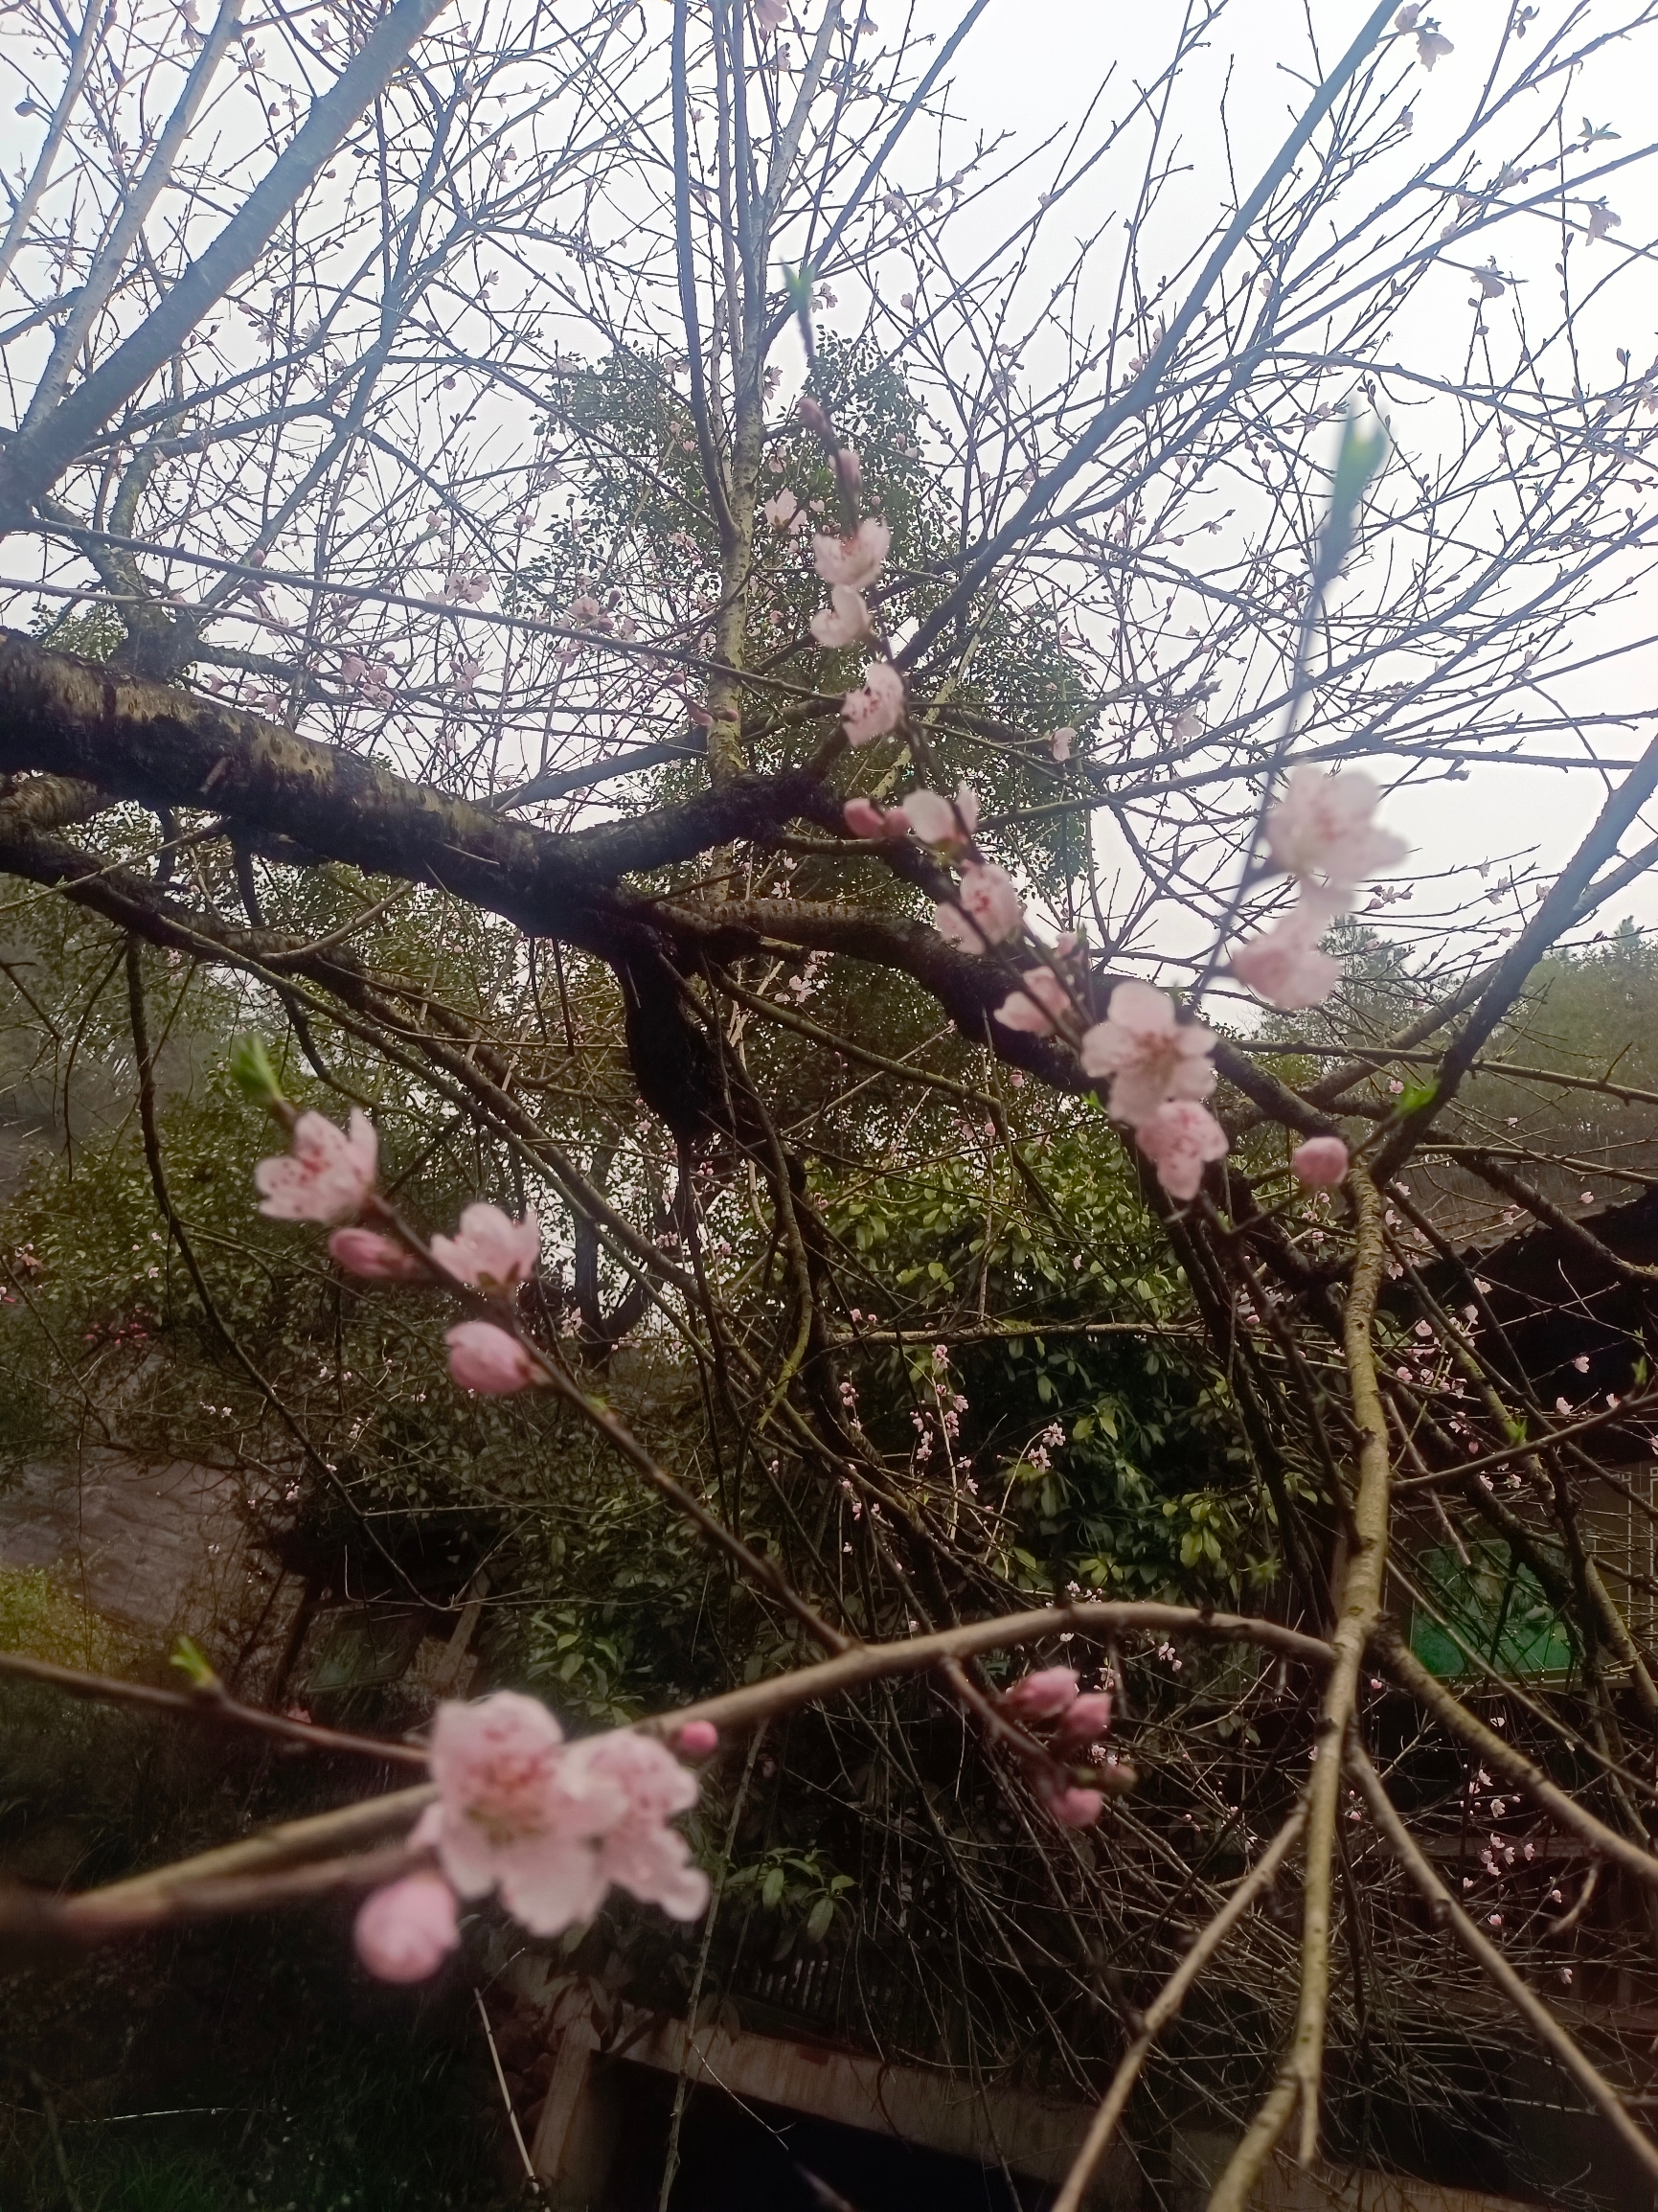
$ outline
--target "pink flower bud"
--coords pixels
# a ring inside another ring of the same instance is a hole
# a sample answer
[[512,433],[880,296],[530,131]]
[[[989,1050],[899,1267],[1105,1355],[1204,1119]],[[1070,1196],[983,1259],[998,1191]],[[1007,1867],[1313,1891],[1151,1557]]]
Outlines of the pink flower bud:
[[855,450],[849,446],[843,446],[835,453],[834,466],[838,481],[850,491],[855,491],[861,487],[862,479],[861,463]]
[[694,1721],[686,1723],[677,1733],[674,1747],[683,1756],[691,1758],[707,1758],[717,1748],[718,1731],[713,1723],[703,1721]]
[[1055,1667],[1024,1676],[1002,1695],[1001,1703],[1004,1712],[1018,1720],[1043,1720],[1055,1718],[1066,1711],[1078,1698],[1078,1678],[1073,1669]]
[[[875,838],[889,834],[887,814],[880,807],[864,797],[856,797],[845,803],[844,813],[848,829],[855,837]],[[907,824],[900,815],[900,827],[907,830]]]
[[1056,1792],[1049,1802],[1049,1810],[1060,1824],[1068,1827],[1082,1828],[1093,1825],[1099,1818],[1103,1807],[1103,1795],[1096,1790],[1079,1788],[1069,1788]]
[[803,426],[821,438],[829,439],[833,433],[829,417],[820,405],[809,397],[802,396],[797,404],[797,417]]
[[335,1262],[349,1272],[365,1278],[383,1280],[412,1280],[424,1278],[427,1271],[418,1257],[392,1239],[359,1228],[344,1228],[333,1231],[329,1240],[329,1249]]
[[445,1332],[451,1375],[459,1386],[483,1395],[507,1395],[541,1381],[539,1370],[525,1348],[507,1332],[487,1321],[467,1321]]
[[1109,1726],[1111,1715],[1111,1699],[1108,1693],[1097,1692],[1078,1697],[1062,1717],[1053,1742],[1056,1755],[1063,1756],[1091,1743],[1105,1733]]
[[1341,1139],[1333,1136],[1317,1136],[1305,1141],[1292,1154],[1290,1164],[1293,1173],[1303,1184],[1312,1188],[1327,1188],[1339,1184],[1347,1174],[1350,1162],[1348,1149]]
[[353,1934],[358,1955],[371,1973],[385,1981],[406,1983],[426,1979],[459,1943],[455,1899],[447,1883],[434,1872],[420,1872],[372,1893],[359,1909]]

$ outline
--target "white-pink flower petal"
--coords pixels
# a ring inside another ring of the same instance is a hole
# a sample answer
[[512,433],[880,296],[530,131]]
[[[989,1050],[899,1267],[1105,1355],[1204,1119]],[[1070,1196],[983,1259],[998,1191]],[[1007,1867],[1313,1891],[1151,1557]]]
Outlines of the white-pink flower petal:
[[1164,1190],[1171,1197],[1183,1202],[1196,1197],[1206,1164],[1225,1156],[1229,1146],[1223,1129],[1208,1109],[1190,1099],[1168,1100],[1153,1115],[1136,1125],[1135,1137],[1140,1150],[1150,1159]]
[[887,524],[876,517],[866,517],[849,538],[817,534],[813,539],[813,562],[820,580],[832,586],[841,585],[861,592],[874,582],[890,552],[891,531]]
[[843,723],[849,743],[856,749],[893,731],[901,719],[904,706],[904,688],[902,676],[889,662],[877,661],[868,667],[863,687],[845,696],[842,705]]
[[375,1188],[377,1167],[377,1136],[367,1115],[358,1108],[351,1109],[349,1135],[317,1112],[300,1114],[292,1131],[290,1153],[260,1160],[254,1171],[255,1185],[261,1195],[261,1213],[274,1219],[335,1223],[357,1214]]
[[1196,1101],[1208,1096],[1217,1079],[1210,1058],[1215,1039],[1206,1025],[1196,1021],[1179,1022],[1172,999],[1150,985],[1133,979],[1118,985],[1112,993],[1105,1020],[1091,1027],[1081,1039],[1080,1058],[1085,1073],[1110,1082],[1109,1109],[1115,1118],[1138,1128],[1170,1100]]

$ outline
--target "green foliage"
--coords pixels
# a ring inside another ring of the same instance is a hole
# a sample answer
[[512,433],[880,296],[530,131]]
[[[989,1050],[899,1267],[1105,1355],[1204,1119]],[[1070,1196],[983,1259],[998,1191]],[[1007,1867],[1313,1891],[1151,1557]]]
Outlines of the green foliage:
[[43,604],[30,627],[34,637],[54,650],[95,662],[106,662],[126,639],[125,625],[114,608],[96,604],[78,614],[72,605],[57,611]]
[[932,1434],[923,1471],[936,1478],[942,1402],[961,1396],[959,1457],[1003,1527],[998,1552],[1012,1582],[1031,1591],[1078,1586],[1131,1596],[1209,1588],[1235,1596],[1271,1577],[1273,1549],[1266,1503],[1242,1444],[1228,1386],[1202,1348],[1187,1290],[1142,1202],[1122,1147],[1091,1110],[1044,1099],[1035,1111],[1047,1128],[1041,1176],[1059,1219],[1039,1207],[1003,1155],[941,1157],[907,1174],[829,1189],[827,1218],[831,1230],[868,1265],[872,1306],[913,1329],[936,1328],[946,1342],[959,1332],[964,1308],[998,1319],[996,1333],[968,1332],[943,1377],[930,1357],[872,1352],[859,1382],[865,1428],[891,1453]]
[[819,1850],[800,1851],[778,1845],[759,1859],[733,1869],[726,1879],[726,1894],[733,1897],[751,1892],[763,1911],[779,1923],[771,1955],[773,1963],[783,1963],[801,1943],[817,1946],[851,1916],[856,1885],[853,1877],[835,1872]]

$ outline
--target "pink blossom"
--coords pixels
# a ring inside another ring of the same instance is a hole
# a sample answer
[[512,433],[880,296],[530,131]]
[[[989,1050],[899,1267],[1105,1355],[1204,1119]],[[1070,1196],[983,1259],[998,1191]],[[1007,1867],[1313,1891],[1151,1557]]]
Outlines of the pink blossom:
[[843,811],[848,829],[853,835],[866,838],[877,838],[887,836],[903,836],[908,833],[909,824],[901,809],[886,810],[867,798],[859,796],[846,802]]
[[683,1724],[675,1738],[675,1747],[682,1756],[693,1758],[707,1758],[718,1747],[718,1731],[713,1723],[705,1721],[694,1721]]
[[1073,744],[1077,734],[1074,728],[1064,727],[1051,733],[1049,741],[1051,754],[1056,763],[1066,763],[1071,757]]
[[445,1333],[451,1376],[459,1386],[482,1395],[507,1395],[542,1381],[542,1374],[525,1348],[508,1332],[487,1321],[471,1320],[457,1325]]
[[1084,1828],[1096,1823],[1103,1810],[1103,1798],[1101,1791],[1079,1788],[1067,1788],[1056,1791],[1048,1799],[1048,1810],[1060,1824],[1068,1827]]
[[1299,1181],[1311,1188],[1328,1188],[1339,1184],[1347,1174],[1350,1162],[1348,1149],[1340,1138],[1329,1135],[1310,1137],[1294,1151],[1289,1165]]
[[995,1011],[995,1018],[1010,1029],[1041,1036],[1052,1034],[1071,1009],[1070,995],[1060,978],[1045,967],[1023,971],[1025,990],[1011,993]]
[[669,1816],[694,1804],[700,1791],[696,1779],[661,1743],[620,1729],[572,1745],[565,1765],[597,1791],[613,1790],[624,1799],[624,1814],[602,1830],[598,1862],[603,1881],[619,1883],[643,1903],[655,1903],[672,1918],[689,1921],[697,1918],[708,1906],[709,1885],[707,1875],[691,1863],[689,1846],[682,1836],[665,1824]]
[[959,784],[954,801],[923,787],[910,793],[899,810],[913,832],[923,843],[959,850],[971,836],[978,823],[979,806],[976,794],[963,782]]
[[772,497],[762,503],[762,512],[773,530],[787,531],[796,526],[799,513],[799,502],[793,490],[784,486]]
[[1052,1667],[1023,1676],[1003,1693],[1000,1702],[1004,1711],[1019,1721],[1038,1721],[1052,1719],[1063,1714],[1078,1699],[1079,1684],[1075,1671],[1066,1667]]
[[754,11],[757,28],[761,37],[769,37],[783,26],[788,16],[788,0],[754,0]]
[[697,1780],[661,1745],[623,1730],[565,1745],[556,1721],[537,1700],[503,1691],[473,1704],[441,1704],[431,1740],[431,1772],[440,1796],[418,1824],[413,1840],[435,1848],[445,1875],[464,1897],[498,1889],[504,1904],[533,1932],[549,1935],[593,1916],[612,1881],[682,1919],[693,1918],[707,1905],[707,1879],[691,1864],[685,1839],[664,1825],[668,1816],[696,1802]]
[[537,1699],[500,1691],[473,1704],[441,1703],[431,1735],[430,1767],[440,1796],[418,1822],[411,1840],[436,1849],[444,1875],[463,1897],[478,1897],[497,1888],[507,1908],[533,1932],[552,1935],[596,1912],[606,1886],[593,1844],[628,1811],[624,1791],[588,1767],[570,1773],[559,1724]]
[[895,729],[902,717],[904,705],[904,684],[898,673],[889,662],[877,661],[868,667],[863,687],[845,696],[842,704],[843,722],[849,743],[855,748],[863,746]]
[[821,580],[831,586],[840,585],[861,592],[874,582],[890,551],[891,534],[888,524],[874,517],[865,517],[852,536],[813,536],[813,563]]
[[934,910],[934,924],[940,933],[963,950],[978,955],[990,944],[1000,943],[1019,929],[1023,917],[1023,903],[1010,876],[998,864],[969,861],[963,867],[959,887],[960,906],[939,905]]
[[870,632],[871,621],[868,607],[860,592],[844,585],[836,585],[831,588],[829,608],[820,610],[810,618],[809,627],[818,644],[828,650],[843,649]]
[[1112,1700],[1108,1692],[1096,1692],[1079,1696],[1061,1717],[1052,1746],[1056,1756],[1062,1757],[1092,1743],[1107,1731],[1111,1720]]
[[1418,44],[1419,57],[1424,69],[1431,73],[1439,59],[1451,54],[1454,50],[1453,44],[1442,33],[1425,29],[1418,32]]
[[1229,1148],[1223,1129],[1208,1109],[1190,1099],[1171,1099],[1135,1129],[1136,1143],[1152,1162],[1165,1192],[1183,1202],[1194,1197],[1201,1182],[1205,1163],[1224,1157]]
[[377,1163],[377,1135],[372,1124],[360,1108],[352,1109],[349,1135],[315,1111],[300,1115],[292,1131],[290,1153],[260,1160],[254,1171],[254,1181],[261,1196],[261,1213],[275,1219],[334,1223],[359,1212],[375,1187]]
[[1426,0],[1409,0],[1409,4],[1401,7],[1394,18],[1394,27],[1402,32],[1414,30]]
[[1610,229],[1621,226],[1622,218],[1602,201],[1591,208],[1586,234],[1587,242],[1592,242],[1607,235]]
[[1234,974],[1257,994],[1278,1009],[1288,1011],[1323,1004],[1341,981],[1344,970],[1340,960],[1320,950],[1319,940],[1333,914],[1329,901],[1308,897],[1273,928],[1242,942],[1233,950],[1230,964]]
[[418,1256],[394,1240],[362,1228],[347,1227],[334,1230],[329,1240],[329,1249],[337,1264],[352,1274],[371,1279],[389,1280],[414,1280],[426,1278],[427,1270]]
[[1409,849],[1401,838],[1374,826],[1372,819],[1380,794],[1373,778],[1359,769],[1326,773],[1306,763],[1291,771],[1283,798],[1267,813],[1267,845],[1273,864],[1314,889],[1349,893],[1367,878],[1402,860]]
[[420,1871],[371,1893],[358,1912],[354,1927],[354,1945],[364,1965],[377,1978],[397,1984],[425,1980],[460,1943],[454,1893],[439,1874]]
[[1116,1118],[1136,1127],[1157,1113],[1168,1100],[1201,1100],[1213,1089],[1216,1077],[1211,1061],[1213,1036],[1204,1023],[1177,1021],[1174,1004],[1167,994],[1143,982],[1132,980],[1119,984],[1112,993],[1105,1020],[1091,1027],[1081,1038],[1081,1066],[1092,1078],[1110,1078],[1109,1109]]
[[511,1288],[527,1280],[534,1271],[540,1250],[539,1223],[534,1209],[527,1209],[524,1219],[515,1222],[492,1204],[473,1203],[463,1210],[458,1237],[433,1236],[430,1248],[439,1265],[454,1279],[487,1290]]

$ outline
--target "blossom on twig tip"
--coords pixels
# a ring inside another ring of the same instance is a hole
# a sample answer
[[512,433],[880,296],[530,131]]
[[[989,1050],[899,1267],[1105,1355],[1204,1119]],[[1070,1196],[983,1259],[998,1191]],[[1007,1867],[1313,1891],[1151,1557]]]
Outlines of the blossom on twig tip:
[[357,1214],[375,1188],[377,1167],[377,1135],[367,1115],[359,1108],[351,1109],[349,1135],[314,1110],[300,1115],[293,1128],[290,1153],[261,1159],[254,1169],[255,1185],[261,1195],[261,1212],[272,1219],[334,1222]]
[[523,1220],[515,1221],[490,1203],[473,1203],[463,1210],[457,1237],[433,1236],[430,1248],[438,1264],[455,1280],[485,1289],[509,1289],[527,1280],[534,1271],[540,1250],[540,1227],[534,1209],[527,1209]]

